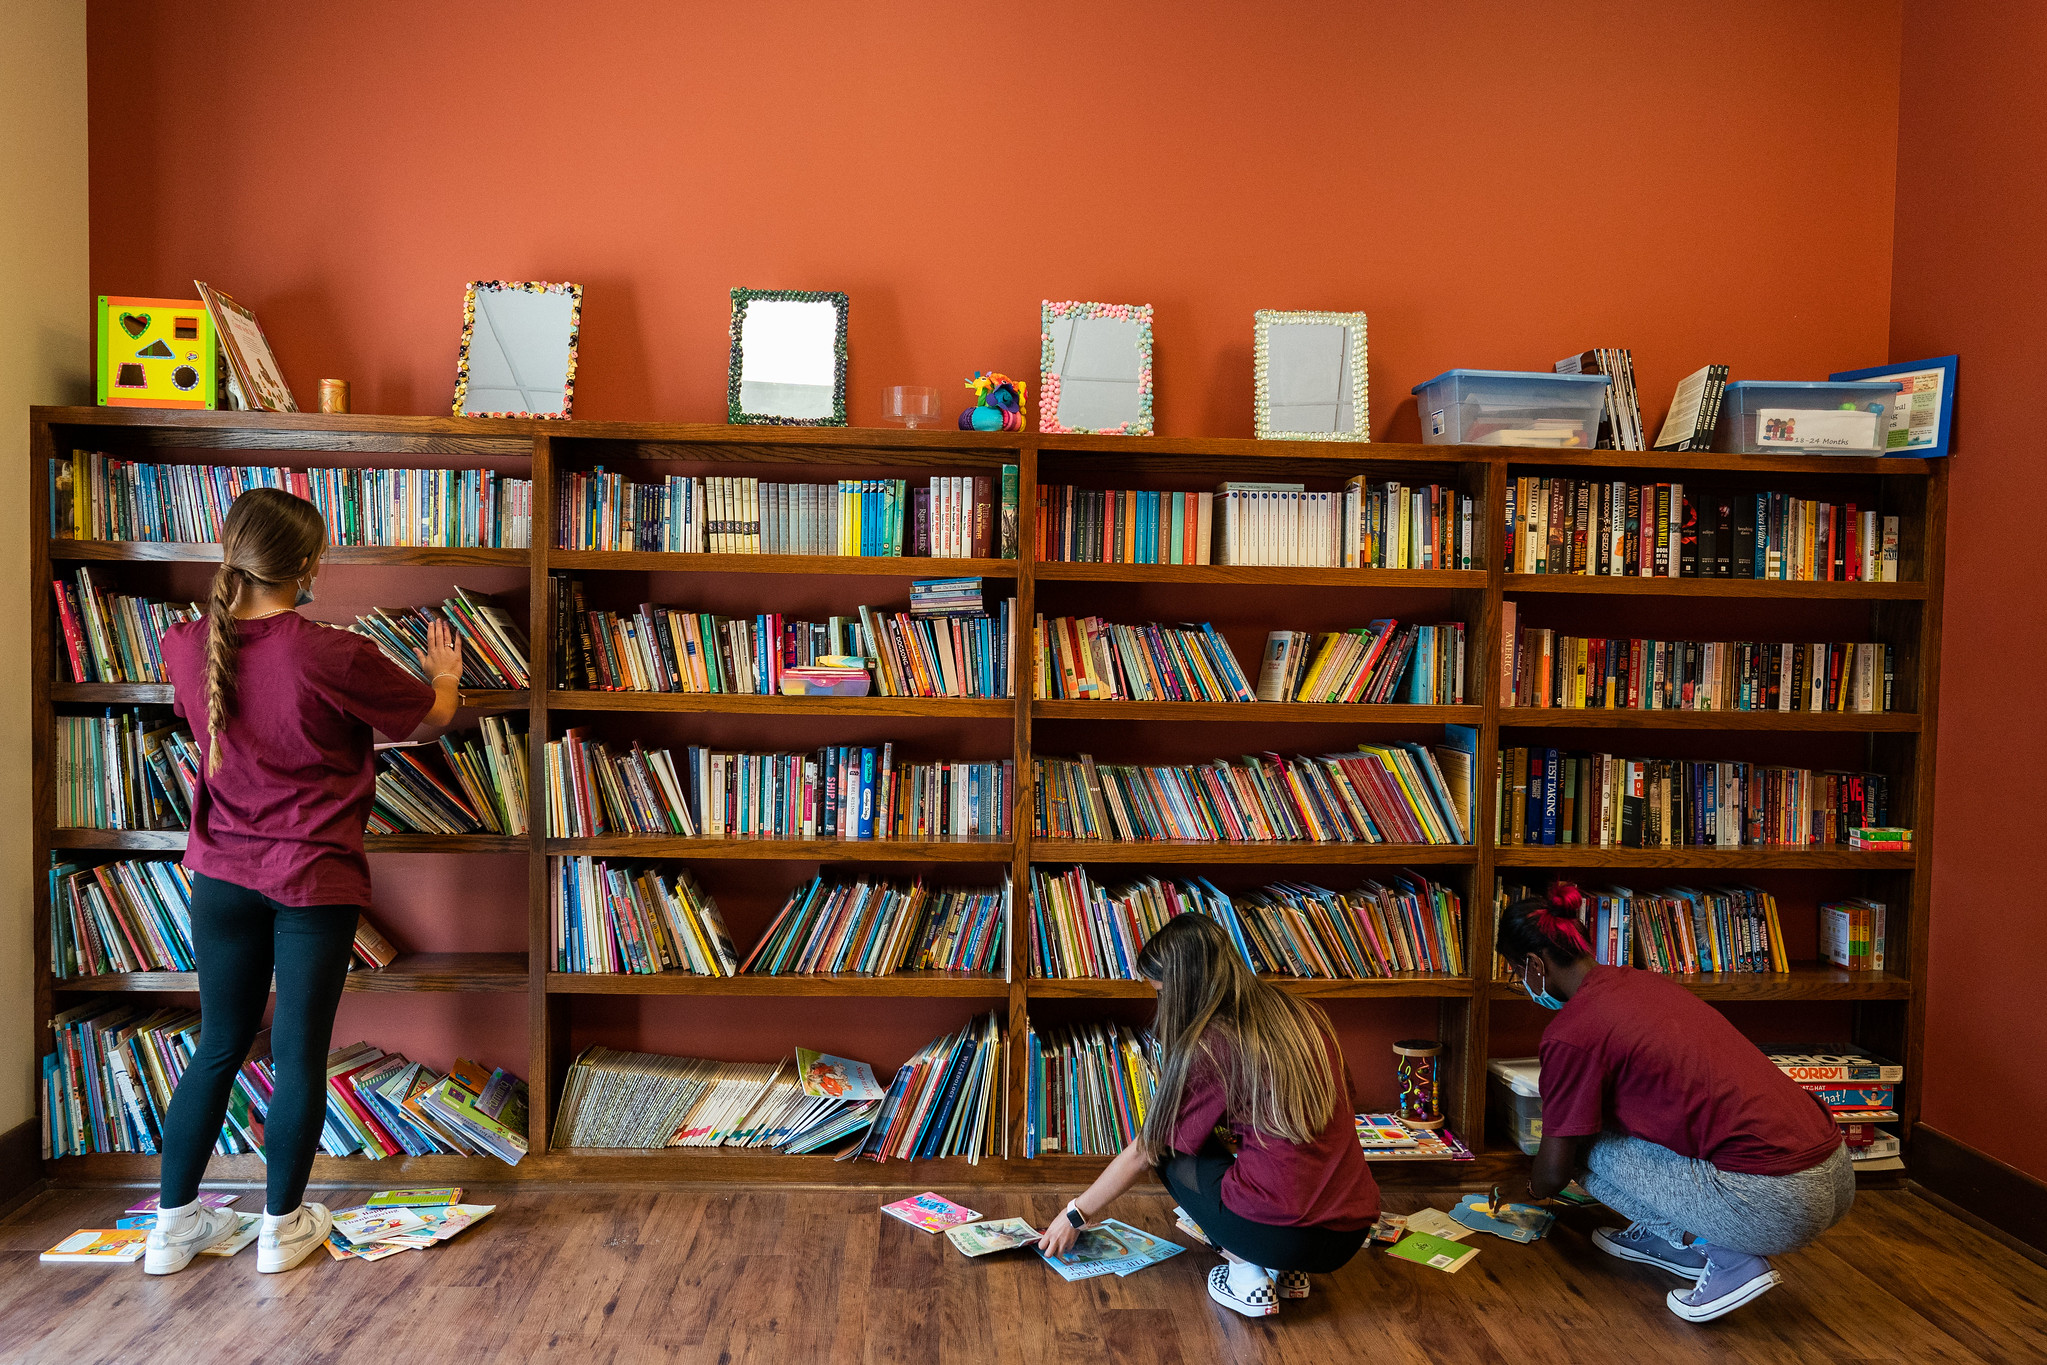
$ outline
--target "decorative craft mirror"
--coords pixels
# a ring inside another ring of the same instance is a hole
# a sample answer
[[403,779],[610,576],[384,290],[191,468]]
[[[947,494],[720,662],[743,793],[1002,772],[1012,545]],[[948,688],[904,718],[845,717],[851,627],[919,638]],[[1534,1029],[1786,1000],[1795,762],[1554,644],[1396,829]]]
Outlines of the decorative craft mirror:
[[464,325],[452,411],[458,416],[569,418],[571,411],[576,368],[582,286],[576,283],[489,281],[470,282],[464,300]]
[[846,377],[848,297],[843,292],[737,289],[732,289],[731,350],[728,385],[728,421],[735,424],[847,426]]
[[1041,432],[1146,435],[1153,433],[1152,307],[1048,300],[1041,307]]
[[1360,312],[1298,312],[1259,310],[1254,315],[1255,431],[1258,438],[1308,440],[1369,441],[1365,314]]

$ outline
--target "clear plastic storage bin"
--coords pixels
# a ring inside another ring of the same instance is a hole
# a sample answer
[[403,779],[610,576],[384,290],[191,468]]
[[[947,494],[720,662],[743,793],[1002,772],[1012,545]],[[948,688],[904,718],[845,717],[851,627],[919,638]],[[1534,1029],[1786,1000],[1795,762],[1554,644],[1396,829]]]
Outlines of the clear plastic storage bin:
[[1595,444],[1610,378],[1606,376],[1454,369],[1414,387],[1425,444],[1474,444],[1550,448],[1589,448]]
[[1512,1138],[1525,1154],[1534,1155],[1540,1144],[1542,1133],[1541,1104],[1539,1086],[1539,1059],[1535,1057],[1490,1059],[1487,1064],[1489,1087],[1494,1099],[1507,1121]]
[[1902,386],[1894,382],[1784,382],[1740,381],[1726,384],[1714,433],[1714,449],[1734,453],[1792,453],[1879,456],[1885,454],[1890,405]]

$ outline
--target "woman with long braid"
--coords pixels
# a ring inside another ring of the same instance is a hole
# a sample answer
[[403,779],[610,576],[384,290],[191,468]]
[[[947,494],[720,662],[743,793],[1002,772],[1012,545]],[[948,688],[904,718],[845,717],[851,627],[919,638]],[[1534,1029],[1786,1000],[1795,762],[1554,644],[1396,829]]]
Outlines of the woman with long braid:
[[309,602],[327,531],[314,505],[278,489],[255,489],[237,498],[221,526],[222,555],[204,620],[171,627],[161,644],[179,715],[196,720],[202,760],[184,865],[192,872],[191,932],[197,959],[202,1024],[199,1048],[181,1078],[163,1123],[160,1210],[143,1262],[148,1274],[172,1274],[235,1228],[233,1215],[199,1207],[198,1186],[222,1125],[235,1075],[259,1029],[275,975],[271,1049],[276,1081],[265,1122],[266,1209],[258,1247],[258,1270],[272,1273],[296,1266],[328,1237],[331,1216],[320,1203],[302,1203],[325,1112],[325,1060],[360,910],[371,897],[362,835],[374,790],[373,731],[402,739],[421,725],[446,725],[457,711],[460,653],[446,624],[434,624],[424,656],[431,688],[391,662],[368,638],[305,620],[293,608]]

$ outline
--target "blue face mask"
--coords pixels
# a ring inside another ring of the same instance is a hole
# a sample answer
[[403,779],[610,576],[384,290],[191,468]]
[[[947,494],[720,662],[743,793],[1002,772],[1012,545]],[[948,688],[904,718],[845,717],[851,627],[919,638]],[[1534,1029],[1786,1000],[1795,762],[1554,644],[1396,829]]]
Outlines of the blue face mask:
[[303,606],[311,603],[315,600],[315,596],[308,584],[302,581],[299,586],[294,605],[296,607]]
[[1528,985],[1525,965],[1519,977],[1520,985],[1532,1002],[1543,1008],[1554,1011],[1562,1008],[1565,1002],[1553,996],[1547,988],[1546,971],[1544,985],[1540,994]]

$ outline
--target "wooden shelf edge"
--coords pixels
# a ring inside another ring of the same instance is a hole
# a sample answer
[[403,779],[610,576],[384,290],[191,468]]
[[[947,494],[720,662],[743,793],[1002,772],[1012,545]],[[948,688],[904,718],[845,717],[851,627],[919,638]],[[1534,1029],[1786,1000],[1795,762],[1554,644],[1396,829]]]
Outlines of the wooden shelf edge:
[[[1790,973],[1733,973],[1669,974],[1669,979],[1709,1001],[1904,1001],[1912,999],[1915,987],[1911,977],[1890,972],[1850,972],[1827,964],[1795,963]],[[1489,981],[1487,990],[1494,1001],[1525,1001],[1525,996],[1513,982]]]
[[679,553],[675,552],[556,549],[548,551],[549,568],[711,574],[821,575],[929,579],[964,577],[1012,579],[1019,575],[1019,561],[998,559],[937,559],[913,556],[865,556]]
[[549,838],[544,841],[545,852],[558,855],[679,858],[706,860],[1008,863],[1014,858],[1014,843],[1006,841],[798,840],[776,839],[690,839],[655,836],[602,836],[591,838]]
[[[1347,979],[1304,978],[1264,975],[1261,980],[1291,994],[1320,998],[1393,998],[1400,997],[1467,998],[1473,994],[1474,984],[1470,978],[1423,973],[1408,973],[1388,978]],[[1152,998],[1154,992],[1147,982],[1104,978],[1053,978],[1029,977],[1022,982],[1027,998],[1076,999]]]
[[[522,853],[530,851],[531,842],[524,836],[405,834],[365,834],[364,845],[366,853]],[[153,851],[183,851],[188,844],[187,830],[111,830],[58,828],[48,831],[49,846],[53,849]]]
[[1105,720],[1195,722],[1218,721],[1257,723],[1281,722],[1344,725],[1373,724],[1428,725],[1450,723],[1474,725],[1482,723],[1484,707],[1476,705],[1450,705],[1191,702],[1161,701],[1096,701],[1061,699],[1041,699],[1031,702],[1031,718],[1053,720]]
[[1811,849],[1673,847],[1669,848],[1597,848],[1566,846],[1500,846],[1492,852],[1496,867],[1578,867],[1664,869],[1825,869],[1906,870],[1915,867],[1915,853],[1861,852],[1847,848]]
[[544,697],[549,711],[586,712],[650,712],[791,715],[827,715],[961,719],[985,718],[1009,720],[1015,716],[1015,701],[1007,698],[917,698],[878,696],[846,698],[745,694],[708,694],[572,690],[549,690]]
[[[476,547],[329,546],[322,552],[322,565],[476,566],[528,567],[532,557],[529,550]],[[50,558],[55,561],[201,562],[219,562],[221,549],[217,543],[162,541],[124,541],[53,538],[48,542]]]
[[1645,730],[1736,730],[1774,732],[1862,732],[1913,733],[1920,730],[1920,716],[1910,712],[1829,712],[1737,710],[1683,710],[1667,709],[1502,707],[1498,712],[1500,728],[1535,728]]
[[1482,570],[1397,570],[1249,565],[1163,565],[1078,562],[1041,562],[1034,565],[1034,576],[1038,581],[1172,583],[1195,585],[1332,586],[1363,589],[1387,588],[1480,589],[1487,585],[1487,573]]
[[1921,582],[1889,582],[1788,581],[1728,578],[1648,578],[1598,575],[1509,573],[1502,577],[1502,591],[1512,594],[1596,594],[1685,597],[1731,597],[1876,601],[1925,599],[1927,586]]
[[732,997],[954,998],[1005,999],[1010,986],[1002,977],[940,972],[906,972],[883,976],[862,976],[847,974],[708,977],[678,972],[651,974],[572,973],[551,971],[546,974],[546,990],[551,994],[578,995],[682,995]]
[[1101,841],[1035,838],[1028,843],[1031,862],[1304,864],[1375,866],[1392,864],[1413,865],[1468,865],[1478,861],[1477,845],[1437,845],[1279,842],[1237,843],[1178,841]]
[[[527,959],[525,953],[404,953],[388,967],[380,969],[359,968],[349,973],[344,988],[349,991],[394,993],[433,992],[517,993],[529,990]],[[197,974],[178,972],[137,972],[52,981],[53,989],[60,993],[139,992],[195,992],[198,988]]]

